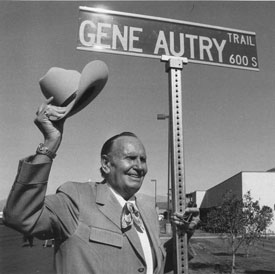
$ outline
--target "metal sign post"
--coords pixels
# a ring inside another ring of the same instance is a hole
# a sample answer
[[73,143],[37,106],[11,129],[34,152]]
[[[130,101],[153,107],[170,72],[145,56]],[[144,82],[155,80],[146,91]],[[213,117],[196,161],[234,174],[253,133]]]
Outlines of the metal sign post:
[[[181,76],[181,72],[183,68],[183,65],[188,63],[187,58],[179,58],[168,56],[162,56],[160,61],[166,62],[166,71],[169,75],[169,131],[171,154],[171,175],[172,197],[172,211],[175,212],[184,213],[186,208],[185,183],[184,157],[183,138],[182,99]],[[176,226],[173,226],[174,264],[174,269],[175,273],[188,273],[188,258],[187,235],[184,231],[178,230]]]

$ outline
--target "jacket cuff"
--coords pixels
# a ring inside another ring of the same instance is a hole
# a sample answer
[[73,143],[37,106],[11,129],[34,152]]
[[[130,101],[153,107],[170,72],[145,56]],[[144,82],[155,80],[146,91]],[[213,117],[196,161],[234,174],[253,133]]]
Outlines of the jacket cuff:
[[29,157],[23,159],[19,161],[18,174],[16,180],[18,183],[25,184],[42,183],[46,183],[48,180],[52,164],[52,162],[48,162],[44,163],[36,164],[31,163],[33,156],[29,156]]

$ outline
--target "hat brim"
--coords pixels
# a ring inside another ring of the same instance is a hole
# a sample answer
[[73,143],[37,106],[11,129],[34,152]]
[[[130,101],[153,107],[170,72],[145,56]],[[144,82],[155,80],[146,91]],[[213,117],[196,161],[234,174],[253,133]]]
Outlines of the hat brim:
[[68,112],[66,116],[69,117],[75,114],[80,111],[84,108],[95,99],[95,98],[101,91],[104,87],[108,79],[108,69],[107,65],[103,62],[99,60],[95,60],[87,64],[83,69],[81,75],[78,89],[76,92],[76,96],[75,100],[73,104]]

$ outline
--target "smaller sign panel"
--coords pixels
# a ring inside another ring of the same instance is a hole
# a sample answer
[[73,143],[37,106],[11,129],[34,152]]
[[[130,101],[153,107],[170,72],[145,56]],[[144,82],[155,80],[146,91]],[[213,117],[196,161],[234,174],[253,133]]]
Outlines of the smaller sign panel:
[[258,60],[256,46],[256,34],[252,32],[201,24],[169,19],[100,9],[87,7],[79,7],[79,24],[77,49],[82,50],[96,51],[119,54],[153,58],[159,58],[163,55],[188,58],[188,62],[252,70],[259,70]]

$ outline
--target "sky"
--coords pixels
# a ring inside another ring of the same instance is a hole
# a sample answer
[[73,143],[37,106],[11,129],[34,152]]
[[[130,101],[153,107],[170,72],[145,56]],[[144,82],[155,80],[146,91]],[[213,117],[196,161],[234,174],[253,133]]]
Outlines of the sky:
[[14,180],[19,160],[34,153],[39,143],[43,141],[42,135],[33,123],[37,109],[44,99],[38,83],[40,78],[53,66],[81,71],[86,64],[93,60],[103,60],[109,68],[109,78],[105,87],[95,100],[83,110],[66,121],[62,143],[52,168],[47,193],[54,193],[59,185],[67,181],[100,181],[100,149],[106,139],[123,131],[131,131],[137,134],[146,148],[149,169],[140,192],[155,196],[155,186],[152,180],[157,180],[157,195],[167,195],[167,187],[168,121],[157,120],[157,114],[165,114],[169,113],[168,92],[168,77],[163,63],[156,59],[77,50],[78,13],[79,6],[102,7],[112,10],[167,18],[255,32],[256,36],[259,65],[259,72],[189,63],[182,71],[183,97],[183,117],[185,172],[186,191],[206,190],[242,171],[265,171],[275,167],[275,94],[274,90],[275,52],[275,2],[255,1],[210,1],[124,1],[50,2],[20,2],[0,2],[0,87],[0,126],[1,130],[0,147],[1,152],[0,165],[0,199],[6,199]]

